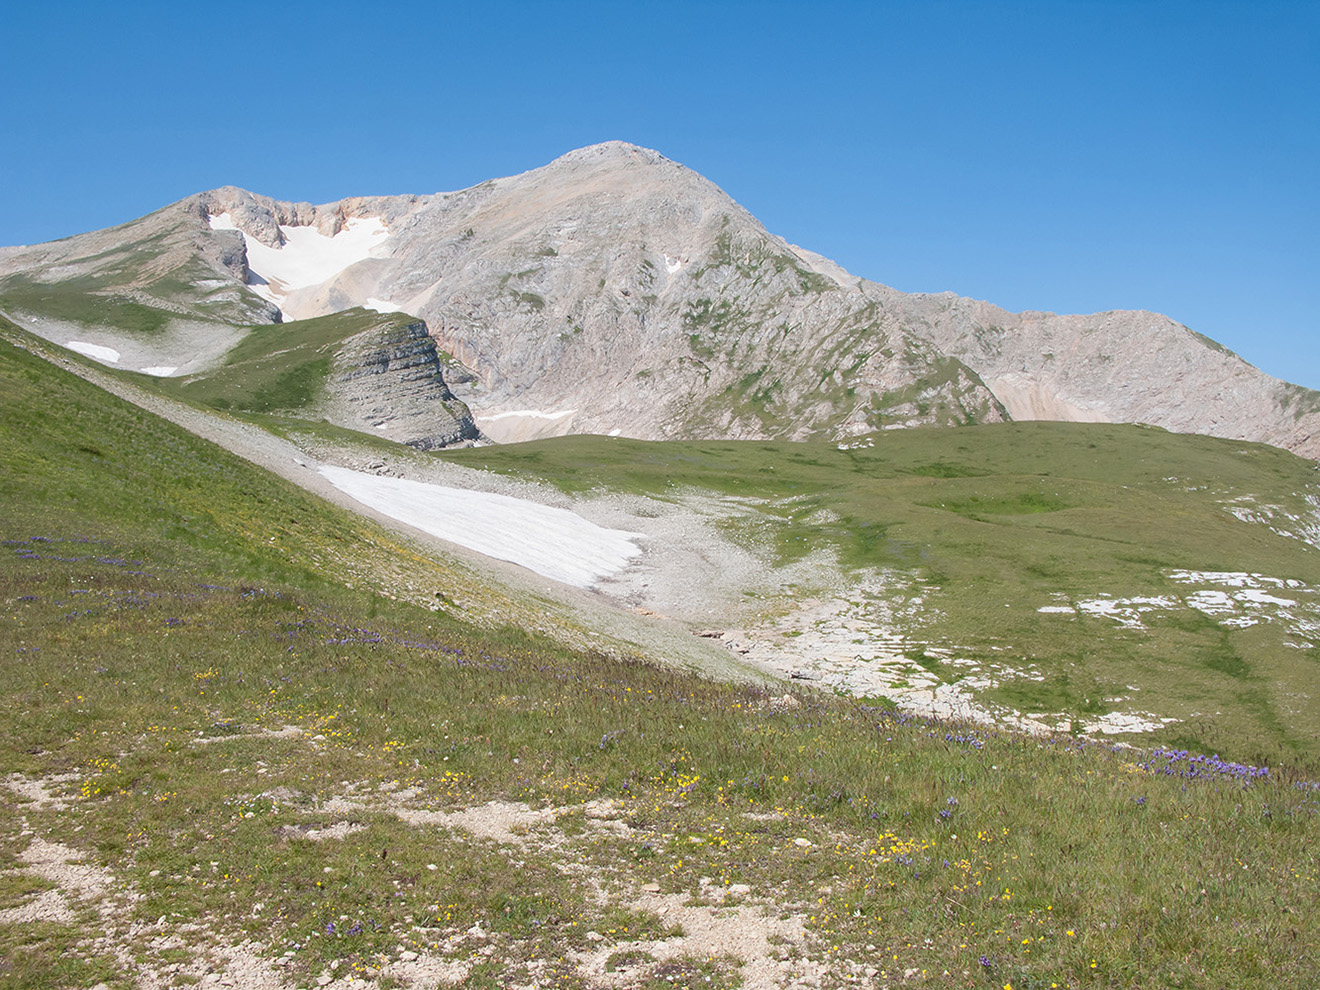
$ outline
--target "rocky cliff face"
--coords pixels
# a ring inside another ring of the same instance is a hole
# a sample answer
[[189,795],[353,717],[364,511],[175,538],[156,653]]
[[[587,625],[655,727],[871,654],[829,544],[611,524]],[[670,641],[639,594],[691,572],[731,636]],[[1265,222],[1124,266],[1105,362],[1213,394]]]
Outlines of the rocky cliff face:
[[426,451],[481,438],[466,406],[452,394],[445,380],[443,363],[424,323],[417,321],[404,326],[388,325],[348,338],[336,353],[327,383],[322,412],[329,421],[350,428],[373,433]]
[[[283,203],[230,187],[200,194],[142,220],[194,252],[210,278],[193,281],[175,304],[198,310],[256,315],[277,306],[283,319],[300,319],[362,306],[423,319],[438,345],[474,372],[472,382],[456,387],[485,433],[498,440],[568,432],[616,433],[633,437],[827,437],[841,440],[872,429],[1032,418],[1144,422],[1174,430],[1264,441],[1320,457],[1320,394],[1270,378],[1211,341],[1155,313],[1119,312],[1077,316],[1011,312],[951,294],[913,296],[851,275],[827,259],[777,239],[710,181],[652,151],[614,141],[569,153],[542,168],[453,193],[355,199],[319,206]],[[68,249],[50,245],[0,258],[0,303],[7,273],[52,280]],[[129,226],[89,236],[99,248],[126,239]],[[361,238],[367,224],[375,225],[371,244]]]

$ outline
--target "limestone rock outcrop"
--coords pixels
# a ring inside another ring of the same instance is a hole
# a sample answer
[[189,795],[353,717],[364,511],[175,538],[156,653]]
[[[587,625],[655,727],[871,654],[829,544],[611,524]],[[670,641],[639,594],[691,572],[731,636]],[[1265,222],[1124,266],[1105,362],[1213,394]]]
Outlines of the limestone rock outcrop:
[[443,363],[424,323],[417,321],[401,326],[390,323],[347,339],[335,354],[321,411],[328,420],[339,425],[370,432],[422,450],[433,450],[481,438],[466,406],[452,394],[445,380]]

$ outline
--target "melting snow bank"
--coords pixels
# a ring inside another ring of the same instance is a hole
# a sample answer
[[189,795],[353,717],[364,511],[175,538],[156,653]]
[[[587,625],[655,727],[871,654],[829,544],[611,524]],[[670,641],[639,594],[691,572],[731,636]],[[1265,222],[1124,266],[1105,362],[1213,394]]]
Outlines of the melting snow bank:
[[626,567],[641,551],[634,541],[643,534],[602,528],[570,511],[504,495],[447,487],[390,477],[382,477],[331,466],[321,466],[318,471],[338,489],[363,504],[425,532],[495,558],[516,563],[543,576],[585,589]]
[[110,347],[79,341],[70,340],[65,345],[68,349],[100,361],[110,363],[118,363],[121,357],[120,352]]
[[[274,249],[243,232],[249,269],[260,281],[250,286],[260,295],[278,304],[286,292],[321,284],[352,265],[371,257],[379,257],[390,232],[380,218],[352,218],[333,236],[326,236],[313,227],[280,225],[284,244]],[[208,218],[211,228],[217,230],[237,229],[228,212]]]

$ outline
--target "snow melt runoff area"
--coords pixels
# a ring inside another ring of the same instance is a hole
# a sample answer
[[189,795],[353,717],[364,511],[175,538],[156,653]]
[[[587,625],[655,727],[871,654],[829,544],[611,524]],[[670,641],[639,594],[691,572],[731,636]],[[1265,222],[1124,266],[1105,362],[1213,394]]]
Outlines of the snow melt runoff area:
[[[354,218],[348,220],[336,235],[326,236],[313,227],[280,225],[284,242],[280,247],[272,249],[244,232],[249,271],[268,284],[251,286],[259,294],[278,303],[278,297],[290,291],[321,284],[352,265],[371,257],[381,257],[380,250],[390,234],[380,218]],[[210,227],[215,230],[235,230],[230,213],[210,216]]]
[[336,488],[368,507],[437,537],[501,560],[513,562],[546,577],[579,587],[588,588],[601,579],[624,569],[641,551],[634,541],[643,534],[602,528],[568,510],[497,494],[453,488],[392,477],[383,477],[332,466],[321,466],[318,470]]

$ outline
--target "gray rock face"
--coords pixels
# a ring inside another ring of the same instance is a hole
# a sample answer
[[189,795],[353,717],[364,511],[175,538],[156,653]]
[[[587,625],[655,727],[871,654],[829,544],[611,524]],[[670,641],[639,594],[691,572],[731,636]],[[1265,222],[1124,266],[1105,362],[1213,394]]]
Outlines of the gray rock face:
[[424,323],[418,321],[405,326],[386,326],[348,338],[334,357],[323,412],[332,423],[374,433],[425,451],[481,439],[467,407],[453,395],[445,382],[443,364]]
[[939,349],[974,366],[1015,419],[1037,419],[1149,423],[1174,431],[1264,442],[1311,457],[1320,457],[1320,394],[1270,377],[1225,348],[1162,315],[1140,311],[1118,311],[1077,317],[1033,312],[1014,314],[964,298],[911,297],[924,311],[929,337]]

